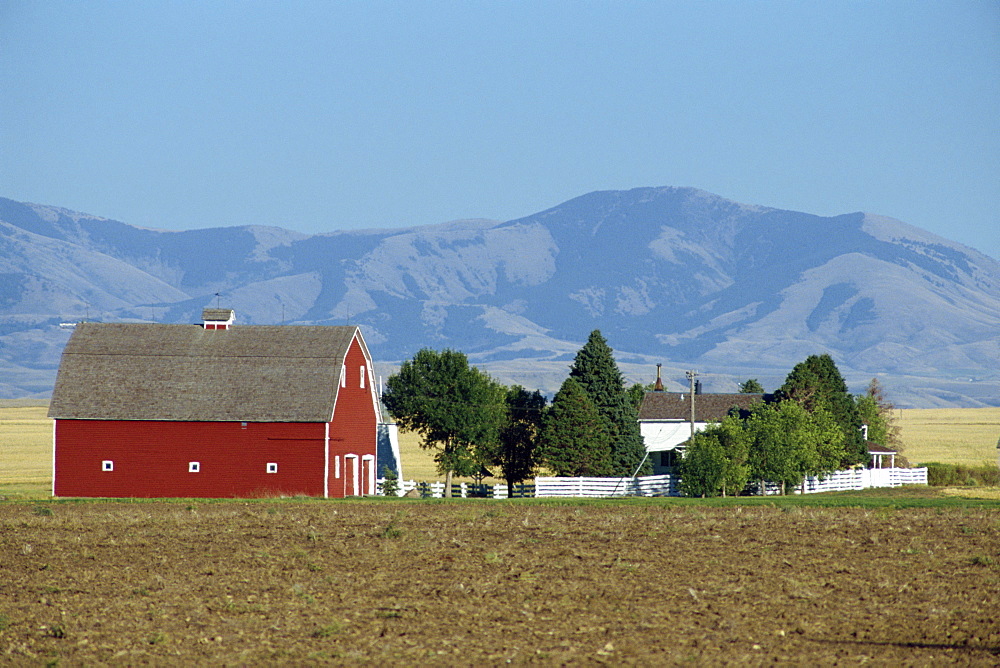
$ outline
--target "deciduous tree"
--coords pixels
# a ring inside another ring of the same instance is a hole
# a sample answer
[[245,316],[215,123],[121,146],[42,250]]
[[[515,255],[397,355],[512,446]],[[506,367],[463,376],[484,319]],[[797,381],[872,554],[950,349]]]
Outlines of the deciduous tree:
[[688,496],[738,495],[746,486],[749,479],[750,469],[748,462],[750,443],[750,436],[745,424],[737,414],[726,416],[720,423],[708,425],[703,431],[697,432],[683,454],[680,465],[681,489]]
[[498,466],[510,489],[516,484],[533,476],[535,467],[535,452],[542,425],[547,399],[538,391],[529,392],[517,384],[507,389],[506,396],[507,417],[500,431],[496,450],[491,459],[492,464]]
[[632,404],[637,412],[641,406],[647,392],[653,391],[655,383],[643,384],[635,383],[626,390],[626,394],[628,399]]
[[680,490],[685,496],[706,497],[718,496],[724,486],[724,479],[727,460],[726,454],[718,436],[713,429],[710,427],[693,435],[684,451],[679,465],[680,481]]
[[887,399],[885,391],[877,378],[872,378],[865,394],[856,396],[856,405],[863,424],[868,426],[868,440],[890,448],[899,453],[903,450],[903,443],[896,417],[895,406]]
[[487,375],[469,364],[463,353],[447,349],[440,352],[425,348],[419,351],[412,360],[404,361],[398,373],[388,377],[383,402],[401,427],[421,434],[421,447],[438,450],[435,457],[439,470],[446,476],[446,495],[450,495],[453,474],[468,476],[478,474],[490,453],[495,450],[500,428],[506,417],[505,388]]
[[844,438],[841,430],[824,406],[819,406],[811,413],[796,401],[788,399],[754,407],[746,423],[750,439],[749,458],[750,476],[761,481],[780,484],[784,494],[788,486],[801,484],[807,475],[821,475],[838,469],[845,455],[843,450]]
[[810,356],[793,368],[778,392],[778,399],[792,399],[811,412],[821,406],[826,408],[840,428],[844,438],[843,447],[844,456],[839,465],[844,468],[868,461],[868,456],[861,430],[862,423],[853,396],[849,394],[846,383],[829,354]]

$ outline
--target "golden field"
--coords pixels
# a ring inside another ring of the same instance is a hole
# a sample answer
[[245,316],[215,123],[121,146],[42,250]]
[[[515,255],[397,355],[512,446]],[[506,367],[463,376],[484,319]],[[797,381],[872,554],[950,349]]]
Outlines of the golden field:
[[52,471],[52,421],[46,417],[47,405],[8,405],[0,404],[0,484],[5,490],[12,486],[34,488],[39,487],[50,488]]
[[899,422],[905,447],[904,453],[913,466],[921,462],[936,462],[977,466],[986,463],[998,464],[998,442],[1000,438],[1000,407],[968,409],[907,409],[899,411],[901,418]]
[[[899,411],[905,455],[911,463],[934,462],[974,465],[997,462],[998,452],[997,443],[1000,438],[1000,407],[968,409],[906,409]],[[52,422],[46,416],[47,406],[38,403],[0,402],[0,492],[32,491],[41,492],[48,490],[51,484]],[[419,447],[419,435],[404,432],[399,436],[404,478],[422,481],[443,480],[437,472],[432,452]]]

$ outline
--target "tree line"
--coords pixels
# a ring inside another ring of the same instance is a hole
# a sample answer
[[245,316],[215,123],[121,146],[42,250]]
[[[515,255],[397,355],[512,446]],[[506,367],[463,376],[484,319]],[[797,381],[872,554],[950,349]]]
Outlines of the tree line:
[[608,476],[643,474],[651,470],[639,430],[637,405],[626,388],[611,348],[598,329],[593,331],[576,355],[565,380],[550,404],[538,390],[530,391],[518,385],[506,387],[469,363],[466,355],[458,351],[423,349],[388,378],[382,401],[401,428],[419,433],[422,447],[433,450],[439,471],[445,476],[446,493],[450,492],[453,475],[476,478],[492,474],[512,485],[532,477],[540,466],[558,475],[577,476],[581,475]]
[[[711,496],[740,494],[752,483],[761,492],[766,484],[777,484],[783,494],[791,487],[802,484],[807,476],[819,476],[869,462],[868,440],[900,451],[899,430],[895,423],[894,409],[876,378],[872,380],[865,395],[850,395],[843,378],[831,357],[825,354],[811,356],[793,368],[780,389],[749,409],[731,411],[722,421],[694,434],[684,450],[679,466],[681,491],[688,496]],[[754,390],[760,387],[754,380]]]
[[[538,390],[530,391],[519,385],[505,386],[469,363],[465,354],[454,350],[422,349],[388,378],[382,400],[400,427],[420,434],[422,447],[433,450],[439,472],[445,476],[446,493],[450,492],[453,477],[501,477],[511,486],[533,477],[541,467],[559,476],[631,476],[651,473],[638,422],[638,407],[648,388],[638,384],[627,389],[610,347],[599,330],[594,330],[571,364],[568,375],[550,403]],[[892,411],[876,381],[864,397],[853,397],[829,355],[813,356],[795,367],[779,390],[748,411],[732,411],[723,421],[693,435],[679,462],[683,493],[698,496],[741,493],[750,482],[798,485],[806,475],[817,475],[865,462],[869,454],[861,432],[862,421],[869,425],[869,439],[890,445],[893,437]],[[764,392],[754,378],[740,385],[743,392]]]

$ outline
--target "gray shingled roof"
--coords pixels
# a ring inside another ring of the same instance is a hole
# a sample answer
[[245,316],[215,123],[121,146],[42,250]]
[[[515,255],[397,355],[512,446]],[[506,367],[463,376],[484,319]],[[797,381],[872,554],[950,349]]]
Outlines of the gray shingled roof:
[[[689,393],[659,392],[647,392],[640,406],[639,413],[639,420],[690,420],[691,401]],[[747,408],[753,404],[762,401],[763,394],[695,394],[695,422],[712,422],[722,420],[732,407]]]
[[331,420],[344,357],[358,328],[353,326],[244,326],[223,330],[207,330],[195,325],[79,323],[64,351],[49,411],[49,417],[71,419],[284,422],[321,422]]
[[202,314],[203,321],[220,321],[224,322],[228,321],[234,317],[234,312],[232,309],[212,308],[204,308]]

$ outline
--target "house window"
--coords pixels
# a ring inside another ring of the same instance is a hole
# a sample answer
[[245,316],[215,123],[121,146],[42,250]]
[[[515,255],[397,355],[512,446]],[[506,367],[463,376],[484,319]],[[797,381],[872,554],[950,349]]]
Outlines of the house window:
[[114,462],[111,460],[102,460],[102,471],[114,471]]
[[365,367],[361,365],[360,370],[360,387],[363,388],[365,387]]
[[673,450],[660,451],[660,467],[672,467],[676,466],[676,452],[677,451]]
[[200,473],[200,462],[193,461],[188,463],[190,464],[188,469],[190,473]]
[[266,473],[277,473],[278,469],[278,464],[275,462],[270,462],[266,464]]

